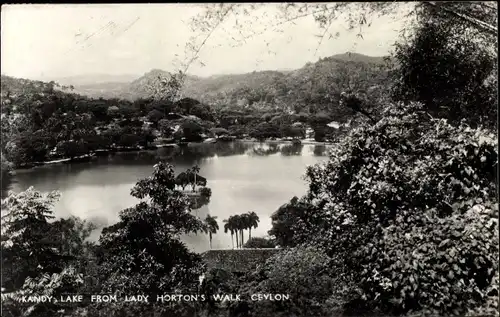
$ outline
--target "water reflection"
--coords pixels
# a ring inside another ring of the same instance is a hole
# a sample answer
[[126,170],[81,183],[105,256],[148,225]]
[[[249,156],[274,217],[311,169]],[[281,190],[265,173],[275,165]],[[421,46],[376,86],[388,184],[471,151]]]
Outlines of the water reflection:
[[[90,162],[73,164],[44,166],[29,170],[20,170],[12,177],[2,179],[2,198],[6,197],[6,190],[10,189],[16,192],[25,190],[30,186],[44,193],[54,190],[62,192],[61,200],[55,205],[55,217],[76,216],[93,222],[101,228],[117,223],[119,211],[134,205],[139,201],[130,195],[131,189],[138,180],[151,175],[155,163],[160,159],[169,161],[177,174],[196,164],[200,167],[200,174],[207,178],[207,185],[212,191],[211,201],[194,201],[195,213],[203,219],[208,213],[218,217],[219,225],[231,215],[239,214],[253,210],[258,214],[261,220],[254,236],[265,236],[271,225],[270,215],[280,206],[294,196],[301,196],[307,191],[307,185],[302,177],[307,166],[324,160],[328,146],[229,142],[230,143],[198,144],[180,148],[162,148],[155,151],[120,153],[106,157],[100,157]],[[185,241],[196,251],[206,250],[209,244],[207,235],[185,236]],[[213,236],[213,248],[231,247],[231,237],[222,230]],[[94,232],[92,238],[98,239],[100,232]]]
[[289,144],[291,145],[286,144],[288,145],[283,145],[280,150],[282,156],[297,156],[302,154],[303,148],[304,146],[300,144]]
[[[14,177],[7,176],[2,178],[1,195],[4,199],[9,189],[17,187],[17,183],[23,184],[54,183],[56,188],[69,186],[68,180],[65,176],[69,174],[77,176],[90,168],[99,169],[98,177],[88,178],[78,178],[79,185],[99,185],[104,183],[108,185],[120,184],[133,178],[143,177],[145,169],[152,170],[152,166],[160,160],[165,160],[171,163],[177,171],[195,165],[202,165],[205,161],[217,158],[236,156],[253,156],[262,157],[274,155],[279,153],[283,156],[301,156],[313,154],[315,156],[326,156],[328,147],[324,145],[313,145],[241,142],[222,142],[210,144],[192,144],[186,147],[167,147],[152,151],[130,152],[117,153],[106,157],[99,157],[92,161],[72,164],[49,165],[27,170],[18,170]],[[139,169],[130,168],[135,166]],[[123,173],[118,172],[123,169]]]
[[248,155],[260,156],[267,156],[276,154],[280,152],[280,148],[279,144],[268,144],[262,143],[257,145],[256,145],[249,150],[251,151],[247,151]]
[[313,152],[314,155],[317,156],[327,156],[327,147],[324,145],[314,145]]

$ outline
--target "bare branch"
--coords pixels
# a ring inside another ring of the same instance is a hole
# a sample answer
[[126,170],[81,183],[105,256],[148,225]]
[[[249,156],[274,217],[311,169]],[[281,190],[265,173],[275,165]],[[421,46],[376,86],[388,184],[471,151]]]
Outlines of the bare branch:
[[435,2],[425,1],[421,3],[423,3],[433,7],[439,10],[441,10],[465,21],[470,23],[474,26],[479,28],[487,32],[492,35],[497,36],[498,32],[498,28],[485,22],[470,16],[457,12],[454,10],[444,7],[444,5],[437,5]]

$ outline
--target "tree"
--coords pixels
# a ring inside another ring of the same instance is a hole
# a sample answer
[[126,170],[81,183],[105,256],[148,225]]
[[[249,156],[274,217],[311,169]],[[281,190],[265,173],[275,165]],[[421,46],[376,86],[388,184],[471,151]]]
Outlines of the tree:
[[234,216],[234,215],[230,217],[229,220],[232,225],[233,226],[236,238],[236,244],[237,248],[239,248],[241,243],[240,242],[240,229],[239,227],[240,225],[238,216]]
[[150,111],[147,116],[148,120],[154,123],[158,123],[160,120],[164,118],[164,113],[155,109],[154,109]]
[[48,222],[53,218],[53,206],[60,195],[56,192],[52,192],[44,196],[30,187],[29,189],[18,194],[11,193],[3,202],[2,209],[8,211],[2,218],[2,287],[8,291],[5,299],[2,289],[2,313],[11,316],[19,315],[36,317],[55,315],[63,308],[69,314],[74,308],[57,303],[24,303],[20,300],[22,296],[39,295],[59,296],[70,293],[78,293],[84,283],[82,274],[90,254],[92,244],[86,241],[90,233],[96,227],[75,217]]
[[[207,182],[206,178],[200,175],[198,175],[199,171],[199,168],[196,164],[193,168],[189,168],[184,172],[180,173],[176,178],[175,183],[176,181],[176,185],[181,186],[183,190],[184,190],[187,185],[191,185],[193,189],[194,192],[196,187],[197,186],[206,186]],[[205,191],[204,196],[210,197],[211,193],[206,192]]]
[[210,132],[216,136],[219,137],[217,136],[228,135],[229,133],[230,132],[226,129],[222,128],[212,128]]
[[223,221],[229,226],[227,226],[227,230],[231,231],[232,236],[234,232],[235,236],[236,234],[236,240],[237,248],[238,248],[242,247],[243,243],[243,231],[246,227],[245,221],[245,217],[242,216],[244,215],[233,215],[228,218],[228,219]]
[[62,141],[60,142],[56,145],[58,154],[62,155],[64,157],[72,158],[80,156],[88,153],[88,146],[86,142],[82,140],[74,141],[76,140],[71,140],[69,141]]
[[251,238],[251,233],[252,227],[257,229],[258,225],[259,221],[260,221],[258,215],[253,211],[247,213],[247,218],[248,222],[247,224],[249,231],[249,241],[252,237]]
[[22,133],[14,138],[12,141],[6,144],[6,151],[7,159],[12,162],[16,167],[26,163],[37,162],[41,162],[45,161],[49,151],[48,147],[49,141],[49,137],[42,131],[41,130],[34,132],[28,132]]
[[[343,20],[347,23],[349,30],[360,28],[358,35],[362,40],[362,31],[372,24],[373,18],[381,15],[390,16],[396,16],[409,9],[408,18],[415,17],[419,19],[445,19],[456,26],[458,34],[466,30],[474,30],[480,37],[488,42],[496,43],[496,39],[498,32],[497,25],[497,5],[492,2],[475,2],[471,1],[457,2],[440,2],[424,1],[422,2],[409,4],[388,2],[360,3],[350,3],[346,2],[309,4],[295,3],[285,3],[274,6],[273,9],[278,9],[274,13],[273,25],[269,25],[265,30],[272,29],[278,32],[286,25],[298,19],[311,18],[318,24],[320,31],[316,52],[326,38],[334,39],[339,36],[332,34],[330,28],[335,21]],[[198,58],[198,54],[210,37],[214,29],[219,27],[231,17],[237,17],[232,22],[231,26],[238,30],[239,35],[234,37],[235,45],[242,44],[249,39],[264,32],[255,32],[253,23],[262,22],[258,19],[252,20],[252,14],[263,8],[264,4],[237,4],[215,5],[206,5],[200,13],[191,19],[191,24],[202,33],[202,42],[190,42],[186,46],[193,56],[189,60],[186,69]],[[346,12],[350,14],[340,14]]]
[[419,25],[412,37],[400,42],[396,47],[394,56],[399,66],[393,75],[398,78],[393,93],[393,97],[398,100],[422,102],[433,117],[446,118],[457,125],[462,118],[466,118],[468,123],[473,126],[480,124],[495,128],[497,121],[497,84],[489,79],[495,77],[497,58],[484,43],[479,42],[469,33],[458,33],[455,24],[445,23],[438,21],[426,21]]
[[140,137],[136,134],[129,133],[125,133],[121,135],[120,135],[117,143],[121,146],[126,147],[132,147],[137,146],[140,140]]
[[209,105],[201,104],[202,103],[195,105],[189,110],[189,114],[196,116],[203,120],[212,121],[214,120],[214,117],[212,113],[212,110]]
[[192,167],[190,171],[193,175],[193,181],[192,185],[193,187],[193,191],[195,191],[195,188],[197,184],[197,174],[198,174],[200,170],[199,166],[196,165]]
[[158,127],[163,137],[171,137],[173,133],[173,128],[169,120],[165,119],[161,119],[158,123]]
[[1,155],[1,176],[3,180],[4,178],[4,177],[10,174],[13,168],[13,164],[9,161],[6,158],[2,150]]
[[[51,223],[50,231],[45,234],[51,237],[56,245],[59,245],[59,252],[74,259],[86,256],[89,251],[94,245],[87,240],[92,232],[97,229],[96,225],[92,223],[74,216],[70,216],[72,217],[59,219]],[[78,267],[80,260],[75,263],[73,260],[71,263]]]
[[52,192],[44,196],[30,187],[25,191],[18,194],[12,193],[2,202],[2,209],[7,212],[2,218],[2,276],[2,287],[12,291],[22,287],[27,277],[36,277],[44,273],[59,273],[61,268],[59,253],[53,249],[54,245],[47,234],[50,230],[49,220],[53,219],[53,205],[59,198],[59,193]]
[[310,233],[321,228],[328,226],[328,224],[323,217],[321,213],[315,211],[315,206],[309,203],[305,200],[294,196],[289,202],[281,206],[271,215],[272,227],[267,233],[274,238],[277,245],[281,247],[294,247],[310,240]]
[[217,216],[213,216],[213,217],[208,214],[206,218],[205,219],[205,223],[207,231],[209,235],[210,247],[211,250],[212,248],[212,234],[216,234],[219,229],[219,228],[216,218],[217,220]]
[[100,238],[101,252],[99,259],[100,274],[105,278],[101,289],[114,293],[124,289],[133,292],[151,292],[156,294],[181,290],[189,291],[196,288],[201,262],[199,255],[191,252],[180,240],[180,234],[201,232],[205,227],[201,221],[190,213],[190,205],[189,198],[175,189],[176,184],[172,166],[166,163],[160,162],[154,166],[153,176],[138,181],[132,190],[131,195],[141,200],[136,206],[123,210],[120,214],[120,222],[104,229]]
[[245,231],[248,227],[248,217],[246,214],[242,214],[240,215],[235,215],[235,224],[238,230],[239,236],[240,248],[242,248],[244,243],[244,229]]
[[263,122],[256,126],[249,134],[252,137],[259,139],[265,139],[274,137],[278,139],[281,135],[280,128],[278,125],[266,122]]
[[185,120],[181,125],[182,130],[183,134],[187,141],[200,141],[202,140],[201,133],[203,133],[203,128],[196,122],[192,120]]
[[234,229],[231,222],[230,223],[229,219],[225,219],[224,222],[224,231],[225,233],[230,232],[231,234],[232,246],[234,250]]
[[[115,106],[110,106],[107,109],[107,113],[105,114],[111,118],[117,118],[120,110],[119,107]],[[96,108],[96,110],[101,110],[98,108]],[[100,113],[99,113],[99,114],[103,115]]]

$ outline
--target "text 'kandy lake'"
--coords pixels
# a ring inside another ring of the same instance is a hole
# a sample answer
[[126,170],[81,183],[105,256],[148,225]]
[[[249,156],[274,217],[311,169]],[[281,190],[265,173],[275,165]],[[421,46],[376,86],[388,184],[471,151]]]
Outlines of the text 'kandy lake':
[[279,294],[257,293],[244,296],[240,294],[215,294],[210,296],[202,295],[185,295],[179,294],[157,295],[153,296],[147,295],[128,295],[124,296],[112,295],[66,295],[57,297],[46,295],[38,295],[22,296],[17,299],[21,302],[30,303],[74,303],[93,302],[97,303],[126,302],[168,302],[191,301],[206,301],[209,299],[216,301],[239,301],[243,300],[262,301],[283,301],[291,299],[289,294]]

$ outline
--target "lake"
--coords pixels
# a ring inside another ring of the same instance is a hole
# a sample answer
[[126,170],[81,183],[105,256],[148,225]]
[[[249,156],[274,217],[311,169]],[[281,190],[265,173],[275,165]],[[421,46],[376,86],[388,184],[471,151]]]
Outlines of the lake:
[[[14,176],[2,183],[2,199],[7,195],[8,189],[17,192],[25,190],[31,186],[44,193],[57,189],[63,195],[55,207],[55,217],[66,217],[72,215],[94,222],[100,228],[92,234],[92,239],[97,239],[103,227],[113,224],[118,221],[119,211],[134,205],[138,201],[130,195],[130,190],[138,180],[151,175],[153,165],[161,159],[169,161],[174,167],[177,174],[196,164],[200,167],[200,175],[207,178],[207,185],[212,191],[212,196],[209,204],[193,212],[203,218],[208,214],[218,217],[220,231],[213,236],[213,248],[231,248],[231,236],[223,232],[223,220],[232,215],[255,211],[260,218],[259,228],[252,230],[252,236],[266,236],[271,226],[270,215],[295,195],[302,196],[307,191],[307,184],[303,178],[307,166],[326,160],[328,146],[323,145],[303,145],[233,142],[229,143],[198,144],[177,148],[163,148],[153,151],[122,153],[107,157],[100,157],[90,162],[84,163],[49,165],[27,170],[18,170]],[[199,234],[182,237],[187,245],[196,252],[202,252],[209,249],[208,235]],[[248,231],[245,231],[245,241],[248,237]]]

